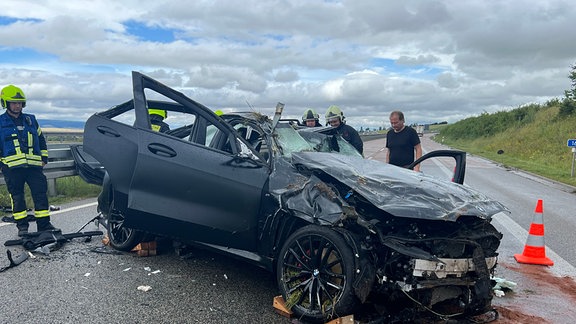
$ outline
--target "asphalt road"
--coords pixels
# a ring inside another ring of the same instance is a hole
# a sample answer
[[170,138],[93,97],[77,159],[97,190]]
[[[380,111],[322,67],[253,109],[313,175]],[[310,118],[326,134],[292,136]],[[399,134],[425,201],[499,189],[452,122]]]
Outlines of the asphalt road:
[[[78,238],[47,255],[33,253],[34,257],[0,274],[0,323],[294,323],[275,313],[272,306],[273,297],[278,295],[274,277],[269,273],[259,268],[228,257],[201,250],[194,250],[182,256],[175,254],[170,242],[160,242],[159,255],[152,257],[139,257],[132,253],[117,253],[107,248],[102,249],[101,237],[97,236],[88,242]],[[495,163],[474,157],[469,157],[466,184],[500,200],[511,209],[511,215],[499,215],[494,218],[494,225],[504,234],[496,276],[517,283],[517,287],[501,298],[494,298],[494,305],[500,310],[501,318],[494,323],[576,323],[576,290],[574,265],[576,261],[571,240],[575,229],[572,217],[576,214],[573,206],[574,194],[569,188],[502,168]],[[552,267],[517,264],[512,255],[522,252],[537,199],[543,199],[548,256],[556,262]],[[61,211],[52,213],[53,223],[65,233],[75,232],[97,214],[95,200],[86,200],[63,206]],[[365,157],[384,160],[384,139],[365,142]],[[425,164],[421,170],[446,178],[450,170],[450,164]],[[16,229],[14,224],[0,222],[0,241],[15,239]],[[7,266],[6,247],[0,245],[0,267]],[[424,137],[423,142],[425,151],[442,148]],[[8,248],[16,255],[24,251],[20,246]],[[91,222],[84,230],[97,230],[96,226]],[[138,286],[150,286],[150,291],[139,291]]]
[[[1,297],[4,302],[0,303],[0,323],[291,323],[288,319],[281,317],[273,311],[272,302],[277,292],[273,276],[268,272],[236,260],[200,250],[181,256],[174,253],[170,242],[160,242],[159,255],[152,257],[139,257],[134,253],[118,254],[107,248],[99,250],[103,246],[100,235],[89,242],[77,237],[60,249],[49,254],[33,253],[34,257],[0,274]],[[65,233],[75,232],[96,215],[95,201],[81,201],[52,214],[53,223]],[[0,223],[0,240],[16,239],[16,229],[13,224]],[[0,246],[0,267],[7,266],[6,247]],[[19,246],[9,248],[16,255],[24,250]],[[138,290],[139,285],[152,287],[148,292]],[[84,231],[98,230],[92,222]]]

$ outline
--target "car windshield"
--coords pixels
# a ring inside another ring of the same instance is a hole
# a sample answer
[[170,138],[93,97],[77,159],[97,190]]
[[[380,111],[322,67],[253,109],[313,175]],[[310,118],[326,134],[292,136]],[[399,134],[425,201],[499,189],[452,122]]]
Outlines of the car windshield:
[[290,157],[293,152],[314,151],[313,146],[307,141],[291,126],[287,124],[278,124],[275,130],[276,136],[279,143],[282,148],[282,156]]
[[361,157],[361,154],[349,143],[339,135],[328,135],[318,132],[302,130],[298,131],[292,127],[287,125],[279,124],[275,130],[279,143],[283,150],[283,156],[290,157],[293,152],[310,152],[314,151],[321,152],[328,152]]

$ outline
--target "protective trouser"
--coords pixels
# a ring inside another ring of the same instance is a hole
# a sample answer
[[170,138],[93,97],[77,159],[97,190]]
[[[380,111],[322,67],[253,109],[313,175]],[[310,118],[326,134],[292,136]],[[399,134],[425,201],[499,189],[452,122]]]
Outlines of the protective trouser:
[[47,181],[41,167],[25,167],[11,168],[3,167],[3,172],[8,191],[11,197],[14,220],[18,223],[19,220],[24,220],[27,216],[27,210],[24,191],[25,184],[28,184],[34,204],[35,216],[38,220],[50,216],[48,199],[47,194]]

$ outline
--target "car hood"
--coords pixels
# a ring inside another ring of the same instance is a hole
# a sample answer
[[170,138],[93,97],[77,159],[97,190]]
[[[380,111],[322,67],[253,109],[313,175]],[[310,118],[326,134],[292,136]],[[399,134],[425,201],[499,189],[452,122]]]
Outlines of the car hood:
[[304,167],[316,173],[321,172],[329,175],[352,189],[354,193],[360,195],[379,209],[394,216],[400,217],[437,220],[455,221],[462,215],[476,216],[487,219],[500,212],[508,212],[507,208],[500,203],[467,186],[435,178],[428,175],[377,161],[331,153],[311,152],[292,153],[292,164],[298,167]]

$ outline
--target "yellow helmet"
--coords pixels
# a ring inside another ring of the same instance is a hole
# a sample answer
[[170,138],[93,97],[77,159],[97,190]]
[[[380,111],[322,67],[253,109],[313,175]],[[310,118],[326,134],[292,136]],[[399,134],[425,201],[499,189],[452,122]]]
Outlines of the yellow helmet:
[[4,87],[1,92],[0,97],[1,104],[3,108],[7,108],[8,106],[8,102],[22,102],[22,107],[25,107],[26,103],[26,98],[24,92],[19,88],[13,85],[9,85],[5,87]]
[[327,122],[335,118],[339,118],[341,122],[344,120],[344,116],[341,110],[338,106],[332,105],[331,105],[326,112],[325,117],[325,118]]
[[167,116],[167,111],[165,110],[149,108],[148,111],[150,115],[156,115],[161,116],[164,120]]
[[319,114],[318,114],[312,109],[306,109],[302,117],[302,121],[306,122],[308,120],[318,120],[319,118]]

